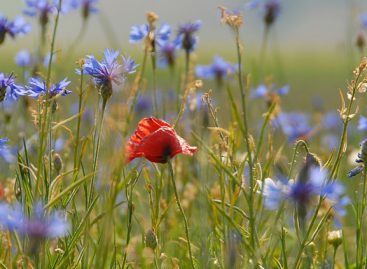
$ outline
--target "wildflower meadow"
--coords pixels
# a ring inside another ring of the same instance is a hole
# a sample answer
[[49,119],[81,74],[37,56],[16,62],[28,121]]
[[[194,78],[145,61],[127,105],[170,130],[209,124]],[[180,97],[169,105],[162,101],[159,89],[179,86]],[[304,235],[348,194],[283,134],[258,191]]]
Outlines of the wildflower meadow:
[[[333,27],[320,24],[328,16],[344,27],[344,40],[331,58],[312,49],[289,66],[292,45],[286,41],[286,23],[281,24],[282,17],[297,11],[297,5],[308,1],[266,0],[227,1],[201,9],[192,7],[193,13],[180,11],[179,4],[167,14],[185,19],[172,22],[154,10],[141,6],[138,15],[134,8],[121,10],[117,18],[103,12],[107,6],[117,5],[118,0],[0,0],[0,268],[97,268],[174,268],[262,269],[337,268],[363,269],[367,267],[367,61],[367,4],[363,1],[344,1],[341,10],[330,0],[310,7],[322,18],[312,26],[312,18],[293,17],[287,24],[310,25],[321,44]],[[217,42],[206,42],[201,37],[210,31]],[[128,15],[136,20],[129,25],[118,22]],[[128,32],[121,40],[117,38],[120,27]],[[344,22],[339,15],[344,12],[349,14]],[[330,13],[317,13],[323,7]],[[207,25],[209,16],[214,25]]]

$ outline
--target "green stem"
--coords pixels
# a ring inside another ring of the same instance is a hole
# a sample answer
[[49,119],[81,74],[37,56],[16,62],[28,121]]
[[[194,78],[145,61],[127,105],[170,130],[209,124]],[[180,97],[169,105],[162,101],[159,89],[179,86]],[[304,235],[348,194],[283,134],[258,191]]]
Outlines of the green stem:
[[247,155],[249,167],[250,190],[249,191],[249,211],[250,223],[251,245],[255,250],[255,242],[257,241],[257,237],[255,225],[255,216],[253,210],[254,197],[253,196],[254,183],[253,166],[253,162],[250,145],[249,136],[248,124],[247,115],[246,101],[245,90],[243,85],[242,70],[242,60],[240,40],[239,34],[239,30],[236,28],[236,44],[238,64],[238,77],[239,87],[241,99],[243,118],[243,122],[245,134],[245,140],[246,148],[248,153]]
[[76,138],[75,142],[74,161],[74,181],[79,171],[79,169],[78,169],[80,164],[78,155],[79,153],[79,145],[80,129],[82,116],[81,113],[82,109],[83,91],[83,80],[84,76],[83,73],[83,69],[81,69],[80,87],[79,92],[78,115],[79,114],[77,122]]
[[357,89],[359,84],[358,82],[361,75],[361,72],[359,72],[354,81],[351,97],[348,106],[345,120],[344,121],[343,130],[336,159],[330,174],[330,179],[334,178],[336,176],[339,165],[344,149],[345,145],[345,141],[347,138],[347,129],[349,124],[350,118],[351,110]]
[[187,218],[186,217],[183,208],[182,208],[176,186],[174,173],[172,165],[171,160],[168,161],[168,166],[171,178],[172,184],[174,191],[177,205],[179,209],[181,214],[184,221],[185,231],[187,242],[190,259],[191,265],[193,269],[195,269],[194,260],[192,252],[190,239],[189,234]]

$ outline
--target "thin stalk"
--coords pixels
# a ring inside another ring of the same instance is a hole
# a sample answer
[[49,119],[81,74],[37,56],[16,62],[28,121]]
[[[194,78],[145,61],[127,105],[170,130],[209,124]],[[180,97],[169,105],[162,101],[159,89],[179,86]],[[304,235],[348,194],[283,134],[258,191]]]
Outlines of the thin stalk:
[[182,208],[176,186],[174,173],[172,165],[171,160],[168,161],[168,166],[172,183],[172,184],[174,191],[177,205],[184,221],[185,231],[187,242],[190,259],[191,265],[193,269],[195,269],[194,260],[192,252],[190,239],[189,234],[187,218],[186,217],[183,208]]
[[[46,145],[44,145],[45,141],[45,133],[46,127],[49,127],[49,132],[51,132],[51,125],[48,125],[47,120],[48,111],[50,103],[49,85],[51,78],[52,62],[54,47],[55,46],[57,29],[62,2],[62,0],[59,0],[58,5],[57,14],[55,20],[50,50],[50,56],[48,64],[46,83],[47,91],[43,111],[43,115],[40,114],[39,122],[41,127],[40,138],[40,143],[38,161],[36,185],[35,192],[37,192],[39,187],[40,179],[42,168],[42,161]],[[43,28],[42,32],[46,31]],[[53,141],[49,141],[50,143]],[[51,162],[51,158],[49,161]],[[42,100],[41,105],[42,107]],[[50,173],[51,175],[51,170]]]
[[334,178],[336,176],[338,168],[343,152],[345,141],[347,138],[347,129],[349,124],[351,111],[356,92],[357,92],[358,85],[359,83],[358,82],[362,72],[359,72],[355,79],[355,80],[354,84],[352,88],[352,92],[349,104],[348,105],[346,117],[344,121],[342,134],[337,155],[336,154],[336,159],[330,174],[330,179]]
[[101,137],[103,121],[104,117],[105,110],[107,102],[107,100],[106,98],[102,98],[102,105],[100,119],[97,125],[98,131],[97,139],[96,137],[94,137],[94,141],[96,138],[97,140],[95,146],[95,148],[93,160],[93,174],[90,185],[90,191],[89,202],[91,202],[93,201],[94,191],[94,183],[96,176],[97,173],[98,159],[100,148]]
[[76,137],[75,143],[74,160],[74,180],[75,180],[79,170],[79,160],[78,156],[79,150],[79,145],[80,129],[82,116],[81,113],[82,108],[83,92],[83,80],[84,76],[83,74],[83,70],[82,68],[81,73],[80,84],[79,95],[78,112],[79,114],[77,122]]
[[254,184],[253,165],[253,161],[252,157],[251,152],[249,137],[247,114],[246,101],[245,90],[243,85],[242,68],[242,61],[241,48],[239,32],[237,28],[235,34],[236,40],[236,44],[238,64],[238,77],[239,87],[241,99],[243,118],[243,122],[245,134],[245,141],[246,147],[248,154],[247,153],[249,168],[249,178],[250,184],[249,199],[249,211],[250,223],[251,245],[255,250],[255,243],[257,239],[255,224],[255,216],[253,210],[253,204],[254,200],[253,193]]

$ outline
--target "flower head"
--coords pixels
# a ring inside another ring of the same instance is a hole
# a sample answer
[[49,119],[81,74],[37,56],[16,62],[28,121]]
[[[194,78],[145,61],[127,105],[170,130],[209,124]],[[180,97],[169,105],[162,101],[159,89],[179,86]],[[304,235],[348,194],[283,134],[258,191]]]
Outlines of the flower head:
[[243,17],[241,13],[237,10],[229,10],[226,8],[221,6],[220,8],[219,6],[221,13],[221,19],[222,23],[226,24],[235,30],[237,29],[238,31],[239,27],[243,24]]
[[210,65],[206,66],[202,65],[198,65],[196,68],[196,74],[199,78],[206,79],[216,79],[219,84],[225,79],[230,76],[234,74],[237,70],[237,66],[228,62],[227,62],[222,58],[216,55],[213,59],[213,63]]
[[25,50],[21,50],[16,54],[15,59],[15,63],[19,66],[24,68],[25,67],[29,67],[33,65],[34,61],[34,60],[30,52],[29,51],[24,49]]
[[[136,25],[132,26],[129,38],[130,43],[137,43],[141,41],[148,36],[149,32],[151,31],[149,26],[148,24],[145,24],[141,25]],[[163,44],[169,40],[170,35],[172,31],[170,26],[168,24],[164,23],[159,28],[154,31],[154,38],[157,43],[162,45]]]
[[198,20],[194,22],[190,22],[180,25],[178,29],[178,37],[181,41],[181,48],[182,48],[188,53],[192,52],[195,48],[198,41],[198,37],[193,35],[200,29],[202,22]]
[[296,140],[301,138],[303,139],[307,139],[313,134],[313,130],[309,125],[309,120],[308,116],[302,113],[293,112],[289,113],[281,112],[275,120],[280,126],[285,135],[287,135],[289,143],[290,142],[292,142]]
[[15,150],[10,148],[7,144],[8,143],[8,139],[6,138],[1,138],[0,141],[0,157],[6,161],[8,163],[12,163],[16,161],[16,154]]
[[197,151],[197,147],[190,146],[183,138],[178,135],[169,123],[154,117],[143,118],[138,124],[138,128],[131,137],[126,147],[127,159],[129,162],[136,158],[144,157],[145,158],[152,162],[159,163],[166,163],[171,158],[180,153],[191,156]]
[[162,68],[169,66],[170,68],[174,68],[177,55],[177,51],[181,48],[181,40],[176,38],[176,39],[170,42],[170,41],[165,42],[161,43],[158,43],[158,54],[157,52],[158,58],[158,65]]
[[367,29],[367,13],[362,13],[364,14],[360,15],[360,22],[362,27],[366,29]]
[[357,128],[358,130],[366,132],[367,130],[367,118],[363,116],[360,116],[358,123],[358,127]]
[[42,26],[44,26],[48,23],[49,19],[49,15],[55,13],[57,10],[57,6],[53,3],[51,3],[47,0],[24,0],[28,9],[24,10],[24,14],[29,15],[27,16],[35,17],[35,16],[39,17],[39,21]]
[[31,27],[28,23],[25,22],[24,18],[20,16],[16,17],[13,21],[9,21],[7,18],[0,15],[0,45],[3,43],[7,34],[11,37],[14,38],[18,35],[22,35],[26,34],[30,31]]
[[267,97],[270,95],[275,94],[279,96],[282,96],[288,94],[289,90],[289,85],[284,85],[283,87],[279,88],[275,88],[275,85],[271,85],[271,87],[270,88],[264,84],[260,84],[256,89],[252,91],[251,96],[251,97],[258,98],[262,98]]
[[85,19],[87,19],[91,13],[97,13],[98,11],[98,9],[94,6],[97,4],[98,0],[71,0],[72,2],[72,6],[75,8],[80,8],[82,13],[82,17]]
[[263,13],[264,11],[263,17],[264,21],[267,26],[271,26],[275,21],[279,15],[281,10],[281,5],[280,0],[267,0],[265,4],[264,3],[264,8]]
[[24,236],[27,236],[32,239],[43,240],[47,238],[52,238],[61,237],[65,236],[68,232],[69,228],[69,223],[61,216],[60,212],[53,212],[50,214],[46,214],[41,203],[38,203],[34,205],[32,214],[29,217],[24,214],[24,209],[19,205],[12,207],[8,204],[4,203],[0,203],[0,214],[2,217],[0,220],[0,228],[4,230],[15,231],[19,233]]
[[[83,67],[83,72],[93,77],[97,88],[98,88],[100,93],[103,97],[108,99],[112,94],[112,88],[113,84],[119,85],[126,79],[127,75],[135,72],[137,67],[136,63],[130,57],[126,57],[122,56],[123,66],[118,61],[119,51],[110,50],[106,49],[104,56],[101,62],[96,60],[94,56],[88,56]],[[80,69],[76,72],[80,74]]]
[[15,77],[13,74],[7,75],[3,74],[5,73],[0,73],[0,102],[1,102],[5,99],[10,99],[17,100],[24,90],[24,88],[23,87],[16,84],[15,83]]
[[65,96],[71,93],[72,92],[66,89],[68,88],[66,88],[71,82],[67,80],[67,78],[63,79],[63,80],[56,84],[51,85],[50,89],[47,87],[46,82],[39,78],[32,78],[29,80],[29,84],[30,85],[26,86],[26,89],[22,95],[26,95],[32,97],[37,98],[42,95],[44,95],[48,93],[51,97],[53,97],[57,95]]

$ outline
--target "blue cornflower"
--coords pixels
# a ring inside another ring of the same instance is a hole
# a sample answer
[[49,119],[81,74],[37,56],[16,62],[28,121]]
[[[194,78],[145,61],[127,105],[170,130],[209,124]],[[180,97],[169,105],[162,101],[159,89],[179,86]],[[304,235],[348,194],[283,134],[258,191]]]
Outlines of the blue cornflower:
[[158,65],[162,68],[169,66],[170,68],[174,68],[177,54],[177,52],[180,48],[181,44],[181,40],[176,38],[176,39],[171,42],[169,41],[162,43],[158,43],[158,54],[157,52],[158,58]]
[[210,65],[198,65],[196,68],[196,74],[199,78],[206,79],[216,79],[219,84],[225,79],[230,76],[234,74],[237,70],[237,66],[238,65],[227,62],[222,58],[216,55],[213,59],[213,63]]
[[363,116],[360,116],[358,123],[358,125],[357,129],[361,131],[367,131],[367,118]]
[[87,19],[91,13],[97,13],[98,11],[98,10],[95,6],[95,4],[99,1],[97,0],[71,0],[72,2],[72,6],[75,8],[80,8],[82,13],[82,17],[85,19]]
[[53,238],[62,237],[68,234],[69,229],[70,225],[68,221],[64,218],[60,212],[52,212],[51,214],[47,214],[44,209],[43,205],[40,203],[35,204],[31,216],[29,217],[24,214],[24,208],[18,204],[13,207],[5,203],[0,203],[0,214],[3,218],[0,218],[0,228],[4,230],[15,231],[24,236],[27,236],[32,239],[37,240],[43,240],[47,238]]
[[365,14],[360,15],[360,20],[362,27],[367,29],[367,13],[363,13]]
[[340,117],[339,113],[335,112],[328,112],[328,113],[324,115],[321,121],[323,127],[328,130],[337,130],[342,127],[342,121]]
[[140,95],[137,100],[135,107],[135,111],[140,115],[150,115],[153,111],[153,106],[152,99],[150,96],[146,95]]
[[269,95],[269,94],[274,93],[278,95],[278,96],[282,96],[288,94],[289,90],[289,85],[284,85],[283,87],[275,89],[274,85],[272,85],[270,89],[264,84],[260,84],[256,89],[252,91],[251,96],[251,97],[256,98],[263,98]]
[[[7,163],[12,163],[16,161],[16,154],[15,150],[11,148],[7,145],[8,141],[8,139],[6,138],[1,138],[0,141],[0,157],[4,159]],[[1,213],[0,215],[1,217]]]
[[63,79],[63,80],[56,84],[54,84],[48,89],[46,82],[39,78],[32,78],[29,80],[29,84],[30,85],[26,86],[26,89],[23,94],[32,97],[37,98],[42,95],[44,95],[47,93],[52,97],[59,95],[65,96],[71,93],[72,92],[66,89],[66,88],[71,82],[67,80],[67,78]]
[[[93,77],[94,81],[102,96],[107,99],[111,96],[112,92],[112,88],[113,84],[119,85],[126,79],[127,75],[136,72],[137,65],[135,63],[130,57],[126,57],[122,56],[123,65],[119,64],[118,61],[119,51],[110,50],[106,49],[104,56],[101,62],[96,60],[94,56],[88,56],[83,67],[83,72]],[[80,70],[77,70],[77,73],[80,74]]]
[[5,99],[10,99],[17,100],[20,95],[24,95],[21,93],[24,91],[23,87],[16,84],[15,83],[15,77],[12,73],[8,76],[7,77],[4,73],[0,73],[0,102],[4,100]]
[[338,213],[342,215],[345,214],[344,206],[348,204],[350,201],[348,197],[344,195],[344,186],[340,183],[334,180],[329,182],[327,169],[326,171],[317,167],[312,167],[310,170],[308,179],[304,181],[296,181],[292,180],[286,181],[275,181],[269,177],[265,179],[263,185],[260,181],[259,183],[262,187],[262,194],[265,198],[265,207],[271,210],[277,209],[281,204],[283,202],[288,201],[307,206],[314,198],[321,197],[325,198]]
[[339,136],[338,136],[334,134],[326,134],[328,135],[324,135],[321,139],[321,142],[322,148],[325,148],[329,150],[337,149],[339,144]]
[[[146,38],[150,31],[150,28],[148,24],[145,24],[141,25],[136,25],[132,26],[131,31],[129,37],[129,42],[132,43],[137,43],[141,41],[145,38]],[[154,35],[155,41],[159,44],[163,44],[168,41],[171,33],[171,28],[168,24],[164,23],[165,24],[162,24],[160,28],[155,31],[155,37]]]
[[24,49],[25,50],[21,50],[16,54],[15,59],[15,63],[19,66],[25,68],[25,67],[29,67],[33,66],[34,62],[34,59],[31,54],[28,50]]
[[261,10],[261,14],[265,23],[267,26],[271,26],[275,21],[279,15],[281,11],[281,1],[279,0],[266,0],[262,1],[258,0],[253,0],[246,4],[246,7],[251,9],[260,8]]
[[198,20],[194,22],[189,22],[185,24],[180,25],[178,29],[178,37],[181,41],[181,48],[185,50],[187,54],[188,53],[192,52],[195,48],[197,44],[198,40],[198,37],[193,35],[200,29],[202,22]]
[[16,17],[13,21],[9,21],[7,18],[0,15],[0,45],[4,42],[6,35],[7,34],[13,38],[14,38],[18,35],[21,35],[26,34],[30,31],[31,27],[28,23],[25,22],[24,18],[20,16]]
[[57,10],[57,5],[56,7],[54,3],[51,3],[47,0],[24,0],[27,7],[27,8],[28,9],[24,10],[24,14],[34,17],[36,16],[39,17],[39,21],[42,26],[44,26],[48,23],[49,19],[49,15],[55,13]]
[[301,113],[293,112],[289,113],[281,112],[275,120],[277,125],[278,124],[279,124],[282,130],[287,137],[289,142],[292,142],[300,138],[305,139],[309,138],[312,133],[313,129],[309,126],[309,119],[308,115]]

